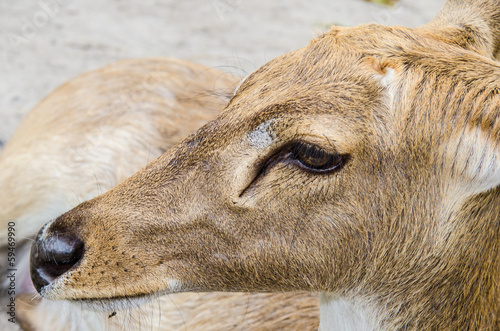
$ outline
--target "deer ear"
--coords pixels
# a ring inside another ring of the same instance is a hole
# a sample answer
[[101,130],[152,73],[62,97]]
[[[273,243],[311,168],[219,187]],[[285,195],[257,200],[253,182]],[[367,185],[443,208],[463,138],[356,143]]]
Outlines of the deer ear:
[[450,42],[493,58],[500,59],[500,0],[448,0],[443,7],[429,24],[423,27],[425,29],[432,29],[432,33],[436,33]]
[[478,128],[468,129],[461,136],[451,139],[443,148],[443,169],[446,180],[462,194],[473,195],[487,191],[500,185],[500,151],[494,140],[485,132]]

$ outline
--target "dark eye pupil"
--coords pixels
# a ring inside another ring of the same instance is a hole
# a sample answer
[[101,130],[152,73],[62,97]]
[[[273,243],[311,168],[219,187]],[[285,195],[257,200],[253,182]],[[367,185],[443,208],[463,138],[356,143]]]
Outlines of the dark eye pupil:
[[301,163],[300,164],[307,168],[312,170],[325,171],[332,170],[338,167],[342,162],[342,157],[338,154],[329,152],[323,149],[313,145],[304,143],[296,143],[291,147],[292,157]]

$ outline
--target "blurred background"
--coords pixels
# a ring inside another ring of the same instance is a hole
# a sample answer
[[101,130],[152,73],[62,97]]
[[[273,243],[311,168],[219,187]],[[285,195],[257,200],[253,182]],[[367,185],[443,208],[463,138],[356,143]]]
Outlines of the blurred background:
[[273,0],[182,0],[15,0],[17,1],[0,1],[0,146],[8,140],[24,115],[41,99],[62,83],[79,74],[102,66],[119,59],[162,56],[186,59],[231,72],[243,77],[276,56],[307,45],[309,40],[324,31],[331,25],[351,26],[366,23],[415,27],[424,24],[430,20],[443,4],[445,0],[343,0]]

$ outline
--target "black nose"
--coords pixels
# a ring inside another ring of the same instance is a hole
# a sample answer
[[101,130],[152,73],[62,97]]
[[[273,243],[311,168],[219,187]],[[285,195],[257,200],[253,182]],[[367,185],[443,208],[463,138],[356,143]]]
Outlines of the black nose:
[[36,289],[39,293],[43,287],[49,284],[57,278],[62,275],[80,261],[84,253],[84,244],[76,235],[69,232],[53,232],[48,235],[43,235],[44,228],[41,229],[31,249],[30,268],[32,281]]

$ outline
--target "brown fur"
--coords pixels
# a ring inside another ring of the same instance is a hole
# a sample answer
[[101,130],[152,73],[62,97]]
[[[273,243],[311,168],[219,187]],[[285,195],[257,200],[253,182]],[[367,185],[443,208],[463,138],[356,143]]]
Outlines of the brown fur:
[[[242,294],[186,293],[164,296],[139,309],[118,313],[109,319],[110,313],[95,313],[83,311],[77,307],[34,297],[27,283],[29,272],[25,246],[29,245],[37,230],[51,214],[63,213],[79,203],[111,188],[122,181],[220,112],[240,79],[218,71],[184,61],[157,58],[153,59],[122,61],[72,79],[52,93],[30,112],[0,155],[0,228],[6,241],[7,223],[14,220],[17,240],[16,259],[17,276],[16,321],[24,330],[96,330],[105,328],[109,330],[140,330],[144,329],[165,330],[230,330],[237,328],[248,330],[273,329],[283,327],[288,329],[313,330],[319,323],[317,298],[310,293]],[[2,242],[1,252],[5,252],[6,242]],[[5,327],[14,327],[10,322]]]
[[[418,29],[369,25],[352,28],[333,28],[304,48],[277,58],[247,77],[222,114],[113,190],[78,206],[42,229],[33,250],[34,271],[38,270],[38,253],[57,235],[84,240],[84,255],[74,267],[39,290],[47,299],[81,300],[95,308],[113,309],[120,298],[134,298],[156,293],[184,291],[309,291],[322,293],[322,328],[334,327],[329,298],[342,298],[370,313],[368,324],[371,328],[425,330],[499,329],[500,235],[498,230],[500,167],[498,108],[500,67],[494,57],[498,54],[500,7],[498,1],[449,1],[433,23]],[[302,166],[288,147],[299,140],[344,158],[344,167],[322,174]]]

